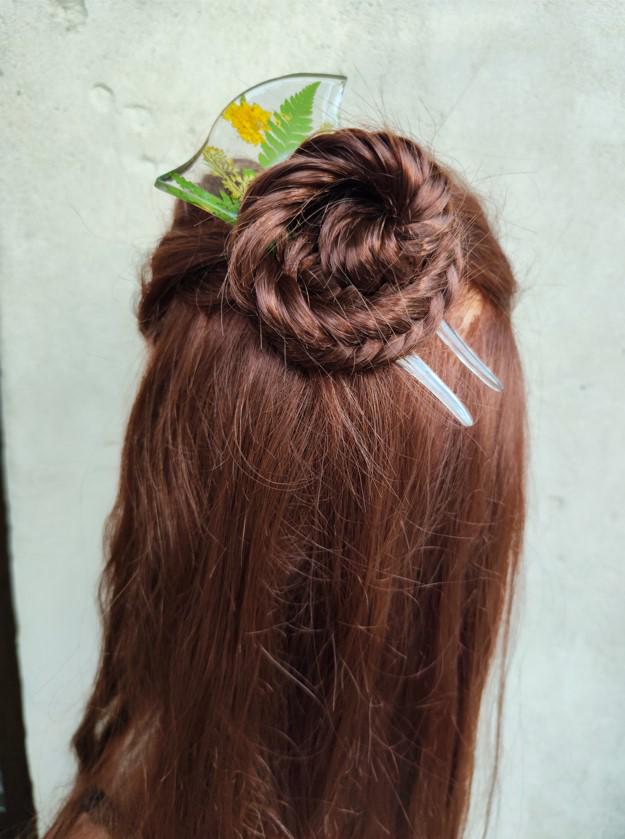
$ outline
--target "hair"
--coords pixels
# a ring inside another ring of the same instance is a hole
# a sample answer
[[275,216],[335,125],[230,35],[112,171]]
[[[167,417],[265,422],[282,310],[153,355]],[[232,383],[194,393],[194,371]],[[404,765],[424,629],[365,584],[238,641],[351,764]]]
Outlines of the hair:
[[[127,424],[117,498],[105,525],[106,562],[101,585],[103,639],[99,672],[73,743],[79,766],[73,787],[47,838],[65,837],[85,810],[115,838],[217,837],[221,839],[455,839],[462,833],[469,800],[480,702],[497,645],[507,626],[524,525],[525,395],[510,315],[517,284],[476,195],[424,147],[392,132],[351,129],[315,135],[250,183],[234,227],[178,200],[172,222],[143,268],[137,320],[150,352]],[[477,423],[463,428],[410,374],[393,362],[416,349],[471,409]],[[485,388],[434,335],[443,317],[456,326],[505,383],[501,395]]]

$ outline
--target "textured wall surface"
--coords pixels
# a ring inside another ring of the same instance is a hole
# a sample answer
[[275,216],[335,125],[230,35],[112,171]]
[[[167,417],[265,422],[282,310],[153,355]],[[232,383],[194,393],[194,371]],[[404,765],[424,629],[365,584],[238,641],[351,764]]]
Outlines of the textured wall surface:
[[342,72],[349,76],[344,111],[346,122],[376,125],[381,119],[432,144],[444,160],[457,166],[484,196],[524,290],[517,309],[518,331],[527,370],[532,430],[531,509],[508,689],[497,815],[491,834],[499,839],[614,839],[625,836],[624,457],[625,287],[623,275],[625,168],[625,13],[619,0],[553,0],[514,2],[442,0],[209,1],[3,0],[0,4],[2,369],[14,574],[29,750],[37,801],[45,820],[72,776],[68,743],[94,672],[99,632],[93,597],[100,565],[102,524],[113,498],[123,426],[143,357],[132,314],[139,264],[167,222],[173,202],[151,186],[156,175],[187,158],[200,145],[217,110],[236,92],[267,77],[303,70]]

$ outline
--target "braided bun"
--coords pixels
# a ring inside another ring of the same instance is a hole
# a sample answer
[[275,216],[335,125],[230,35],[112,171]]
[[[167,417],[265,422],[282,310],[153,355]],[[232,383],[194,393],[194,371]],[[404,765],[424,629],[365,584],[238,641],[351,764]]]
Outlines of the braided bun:
[[432,334],[455,298],[461,276],[463,256],[457,219],[452,207],[450,181],[432,158],[412,140],[385,132],[369,132],[354,128],[313,136],[289,158],[261,174],[249,186],[237,222],[228,241],[229,267],[224,291],[230,303],[258,322],[263,337],[293,364],[335,370],[365,369],[393,361],[414,350],[421,341]]

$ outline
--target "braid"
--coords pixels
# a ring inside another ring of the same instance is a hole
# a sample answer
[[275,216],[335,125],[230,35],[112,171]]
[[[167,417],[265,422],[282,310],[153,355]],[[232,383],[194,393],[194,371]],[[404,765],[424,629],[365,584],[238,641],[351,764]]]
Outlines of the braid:
[[229,243],[229,269],[223,294],[236,307],[259,323],[263,336],[290,362],[302,367],[320,366],[328,370],[368,368],[389,362],[411,351],[434,331],[455,298],[462,272],[463,254],[457,217],[452,208],[448,178],[432,159],[412,141],[386,133],[351,129],[316,136],[304,143],[293,156],[257,177],[249,188]]

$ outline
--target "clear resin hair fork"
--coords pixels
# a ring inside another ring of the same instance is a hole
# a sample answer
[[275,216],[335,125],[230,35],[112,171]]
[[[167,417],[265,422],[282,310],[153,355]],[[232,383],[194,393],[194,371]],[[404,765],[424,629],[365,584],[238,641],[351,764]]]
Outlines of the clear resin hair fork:
[[[155,182],[156,187],[200,208],[228,223],[235,224],[242,198],[247,186],[259,172],[289,157],[311,134],[338,127],[339,111],[346,80],[345,76],[304,73],[283,76],[265,81],[240,93],[223,108],[215,120],[204,143],[188,161],[158,177]],[[207,175],[217,176],[220,186],[213,193],[202,185]],[[248,160],[251,166],[242,166],[236,161]]]
[[[340,75],[302,73],[288,75],[264,81],[240,93],[223,108],[213,123],[206,140],[188,161],[156,178],[155,186],[231,224],[235,223],[245,190],[258,173],[287,158],[312,134],[340,127],[339,116],[346,78]],[[396,363],[411,374],[439,400],[462,425],[471,426],[474,420],[465,405],[428,365],[415,353],[400,359]],[[479,380],[497,392],[503,389],[501,382],[449,324],[442,320],[436,335]],[[219,187],[212,192],[206,188],[206,175],[216,176]],[[249,161],[249,166],[241,165],[240,160]]]
[[[409,372],[429,390],[454,416],[463,425],[468,427],[474,424],[473,417],[465,405],[431,368],[424,362],[418,354],[414,353],[395,362]],[[442,321],[436,333],[439,338],[474,375],[487,386],[496,391],[500,392],[504,389],[502,383],[461,337],[446,321]]]
[[442,321],[440,326],[437,331],[438,336],[454,353],[463,364],[486,385],[492,389],[499,392],[503,391],[503,386],[501,382],[497,377],[485,364],[452,327],[446,321]]

